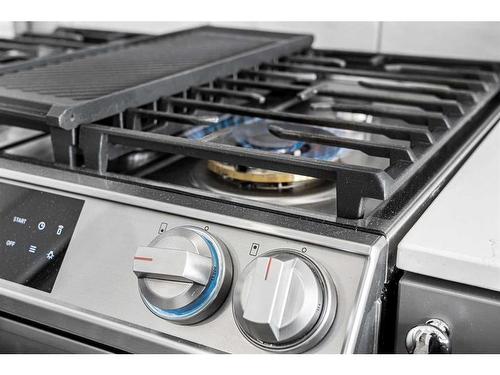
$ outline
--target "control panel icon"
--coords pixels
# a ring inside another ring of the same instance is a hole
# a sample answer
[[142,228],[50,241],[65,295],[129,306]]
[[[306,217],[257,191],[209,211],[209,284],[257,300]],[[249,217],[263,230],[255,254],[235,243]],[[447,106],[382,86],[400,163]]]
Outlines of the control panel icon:
[[31,253],[36,253],[37,249],[37,246],[33,245],[30,245],[28,251]]
[[40,221],[38,224],[38,230],[42,231],[43,230],[45,229],[46,225],[47,224],[43,221]]
[[249,255],[253,256],[257,256],[260,246],[258,243],[252,243],[249,253]]
[[161,234],[165,232],[167,228],[168,224],[164,222],[162,222],[159,228],[158,233],[159,234]]
[[22,217],[16,216],[13,217],[13,222],[18,224],[25,225],[27,223],[27,219]]
[[58,225],[58,227],[56,233],[59,237],[63,232],[64,226],[62,225]]
[[46,254],[46,258],[49,260],[52,260],[53,259],[55,255],[53,251],[52,250],[50,251]]

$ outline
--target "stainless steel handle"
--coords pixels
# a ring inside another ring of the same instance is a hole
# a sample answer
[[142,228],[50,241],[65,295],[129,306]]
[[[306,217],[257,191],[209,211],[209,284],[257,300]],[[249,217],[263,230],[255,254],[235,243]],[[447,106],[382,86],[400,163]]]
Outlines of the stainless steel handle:
[[409,354],[451,354],[451,343],[449,337],[449,328],[446,323],[439,319],[430,319],[423,325],[419,325],[411,329],[406,336],[406,348]]

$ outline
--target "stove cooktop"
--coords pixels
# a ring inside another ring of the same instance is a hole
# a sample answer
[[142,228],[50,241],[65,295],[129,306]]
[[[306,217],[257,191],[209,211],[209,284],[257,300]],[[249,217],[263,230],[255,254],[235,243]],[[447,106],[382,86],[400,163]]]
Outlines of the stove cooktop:
[[[156,99],[140,107],[116,108],[116,114],[104,113],[93,122],[65,131],[35,110],[25,111],[21,104],[1,106],[0,115],[7,127],[2,131],[15,139],[1,146],[4,157],[22,157],[69,170],[149,184],[166,189],[193,191],[200,195],[260,207],[382,233],[386,233],[406,211],[415,197],[468,138],[472,138],[494,109],[493,100],[499,89],[498,66],[492,63],[308,49],[295,43],[297,51],[256,63],[227,76],[207,77],[207,83],[185,87],[172,96],[167,83],[163,96],[160,88]],[[11,82],[26,67],[11,64],[0,82]],[[135,35],[133,45],[149,38]],[[33,90],[23,86],[27,93]]]

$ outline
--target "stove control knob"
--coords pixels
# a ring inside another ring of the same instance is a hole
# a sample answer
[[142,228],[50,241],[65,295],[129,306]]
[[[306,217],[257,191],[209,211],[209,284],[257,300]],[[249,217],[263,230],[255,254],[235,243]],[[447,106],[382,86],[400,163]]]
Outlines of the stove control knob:
[[202,229],[195,227],[183,226],[174,228],[157,237],[146,247],[139,247],[134,258],[134,272],[138,278],[139,290],[144,303],[156,315],[167,320],[182,324],[191,324],[199,322],[214,313],[224,301],[230,289],[233,271],[232,261],[228,251],[224,244]]
[[282,352],[302,352],[314,346],[326,335],[332,324],[336,313],[337,299],[335,287],[328,273],[308,257],[294,251],[282,249],[270,252],[256,258],[244,270],[235,288],[233,300],[233,313],[237,324],[241,332],[255,345],[267,350]]

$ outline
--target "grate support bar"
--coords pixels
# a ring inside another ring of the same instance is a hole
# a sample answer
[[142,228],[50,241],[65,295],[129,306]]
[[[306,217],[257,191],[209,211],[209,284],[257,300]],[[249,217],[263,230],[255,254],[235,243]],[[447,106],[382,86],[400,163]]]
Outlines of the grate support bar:
[[[136,148],[143,148],[154,151],[177,154],[203,159],[227,162],[237,165],[242,165],[308,176],[326,180],[337,181],[337,201],[352,202],[348,205],[338,205],[337,215],[348,218],[358,218],[363,216],[365,198],[385,199],[389,195],[393,179],[384,171],[379,169],[304,158],[289,155],[249,149],[212,142],[204,142],[166,135],[92,124],[81,127],[80,134],[86,167],[105,173],[107,169],[107,156],[109,145],[114,144]],[[353,181],[362,181],[361,185]]]
[[387,135],[396,139],[409,140],[415,143],[433,144],[433,137],[427,128],[423,126],[400,124],[376,124],[328,118],[319,116],[311,116],[287,112],[273,111],[240,106],[177,98],[164,98],[172,104],[187,107],[193,109],[202,109],[211,111],[215,111],[259,118],[324,127],[339,129],[343,129],[370,133]]

